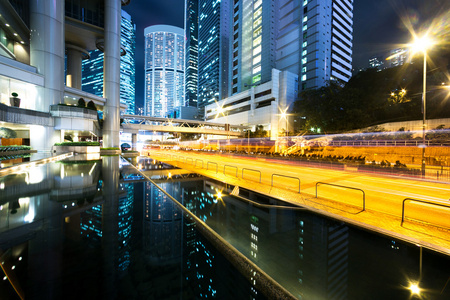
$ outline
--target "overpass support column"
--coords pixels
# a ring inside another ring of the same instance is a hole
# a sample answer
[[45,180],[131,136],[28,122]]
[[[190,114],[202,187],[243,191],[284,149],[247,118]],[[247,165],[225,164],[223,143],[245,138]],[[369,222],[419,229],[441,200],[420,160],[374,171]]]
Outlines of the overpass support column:
[[136,151],[137,139],[137,135],[136,133],[132,133],[132,143],[131,147],[132,145],[132,150],[135,151]]
[[81,90],[82,86],[82,59],[89,59],[89,54],[86,50],[76,46],[68,44],[66,44],[67,54],[67,73],[66,84],[68,87],[72,87]]
[[104,96],[107,100],[104,109],[103,143],[104,147],[119,147],[120,113],[120,37],[121,15],[121,0],[109,0],[105,2],[105,25],[104,30],[105,34],[104,65]]

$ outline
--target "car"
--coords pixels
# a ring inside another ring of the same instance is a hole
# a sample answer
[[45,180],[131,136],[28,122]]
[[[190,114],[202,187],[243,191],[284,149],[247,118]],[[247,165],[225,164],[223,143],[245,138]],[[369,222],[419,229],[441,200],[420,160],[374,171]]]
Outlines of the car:
[[126,151],[131,150],[131,145],[127,143],[122,143],[121,146],[121,151]]

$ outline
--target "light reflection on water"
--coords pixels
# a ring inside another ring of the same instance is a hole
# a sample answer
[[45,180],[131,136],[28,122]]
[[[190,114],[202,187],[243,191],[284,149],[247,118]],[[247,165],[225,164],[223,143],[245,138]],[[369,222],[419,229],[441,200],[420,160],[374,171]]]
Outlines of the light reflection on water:
[[[19,173],[0,178],[0,255],[5,263],[0,289],[0,299],[17,299],[16,294],[25,294],[27,299],[49,299],[55,294],[57,298],[144,299],[149,297],[191,299],[207,296],[214,298],[263,299],[262,294],[254,288],[254,278],[240,275],[213,246],[195,230],[195,223],[188,221],[173,202],[132,168],[117,157],[105,157],[101,160],[72,162],[68,161],[37,166]],[[148,160],[141,162],[145,173],[242,253],[299,299],[409,299],[411,293],[407,287],[422,276],[419,287],[426,288],[424,299],[449,299],[450,289],[446,284],[449,277],[450,258],[424,250],[420,275],[420,252],[418,247],[356,229],[345,224],[292,208],[278,209],[255,205],[229,195],[233,187],[219,182]],[[281,205],[277,201],[241,189],[240,196],[267,205]],[[218,190],[222,193],[218,200]]]
[[0,178],[0,206],[0,254],[3,272],[0,283],[0,299],[169,299],[174,298],[181,299],[216,298],[221,297],[265,299],[230,263],[195,230],[195,223],[186,220],[174,203],[150,184],[143,182],[142,177],[131,169],[118,157],[103,157],[102,161],[67,161],[36,166],[19,173]]

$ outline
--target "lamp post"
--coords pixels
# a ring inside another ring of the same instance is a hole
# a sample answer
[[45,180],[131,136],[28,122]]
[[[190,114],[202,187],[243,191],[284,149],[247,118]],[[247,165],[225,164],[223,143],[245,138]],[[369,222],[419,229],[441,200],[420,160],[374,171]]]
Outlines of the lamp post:
[[426,118],[426,73],[427,67],[426,69],[427,57],[427,50],[433,45],[433,41],[426,35],[420,37],[415,37],[414,41],[411,45],[412,51],[413,49],[413,54],[417,52],[422,52],[424,57],[423,74],[423,81],[422,104],[423,119],[422,126],[423,142],[422,149],[422,163],[421,167],[422,173],[422,177],[425,177],[425,154],[426,140],[425,136]]
[[[230,148],[229,132],[229,128],[230,126],[228,123],[228,111],[225,111],[223,108],[223,106],[225,103],[222,104],[222,106],[221,106],[216,102],[218,112],[215,118],[216,119],[218,118],[221,113],[225,118],[225,129],[227,132],[227,139],[228,147]],[[229,148],[230,152],[232,151]]]

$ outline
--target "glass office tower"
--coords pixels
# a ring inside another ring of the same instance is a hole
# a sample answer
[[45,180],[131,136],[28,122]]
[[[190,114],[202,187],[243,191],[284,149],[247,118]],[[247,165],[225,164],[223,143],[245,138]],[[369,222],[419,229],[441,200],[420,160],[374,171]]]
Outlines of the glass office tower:
[[184,80],[185,76],[184,71],[184,30],[178,27],[167,25],[156,25],[145,28],[144,32],[145,38],[145,115],[156,117],[166,117],[167,113],[176,107],[184,105]]
[[[136,27],[129,14],[122,10],[121,17],[121,48],[125,50],[124,55],[121,56],[120,65],[120,102],[127,105],[127,109],[124,114],[135,114],[135,39]],[[82,90],[96,95],[103,98],[103,52],[99,50],[90,51],[90,59],[82,61]]]
[[185,106],[190,106],[197,107],[197,96],[198,74],[198,0],[186,0],[185,7],[185,50],[186,54],[185,65]]

